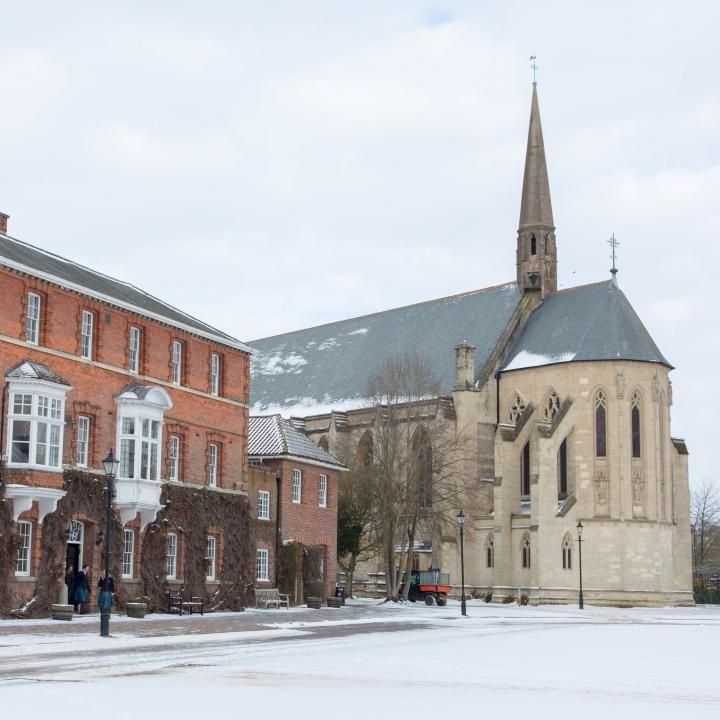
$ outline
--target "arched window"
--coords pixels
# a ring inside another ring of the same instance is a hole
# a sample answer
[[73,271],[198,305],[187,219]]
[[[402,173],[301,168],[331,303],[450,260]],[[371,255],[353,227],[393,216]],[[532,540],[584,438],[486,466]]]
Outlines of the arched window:
[[373,438],[372,434],[369,430],[364,433],[359,442],[356,453],[356,461],[359,468],[368,468],[372,465],[374,461]]
[[563,569],[568,570],[572,570],[572,541],[569,535],[567,533],[563,539],[562,548],[562,565]]
[[565,499],[568,494],[568,473],[567,450],[567,437],[562,442],[559,449],[557,461],[558,465],[558,499]]
[[547,397],[544,409],[544,417],[547,422],[552,422],[552,421],[560,408],[560,399],[557,393],[553,389]]
[[641,414],[640,410],[641,400],[639,393],[635,391],[632,396],[631,401],[631,430],[632,458],[641,458]]
[[526,533],[523,537],[521,545],[521,560],[522,568],[526,568],[526,569],[531,567],[531,556],[530,539],[528,534]]
[[431,443],[427,431],[423,428],[418,428],[415,433],[412,443],[413,463],[411,470],[413,473],[413,478],[417,494],[419,508],[430,508],[432,504],[432,464],[433,460]]
[[531,234],[530,241],[530,254],[532,255],[536,255],[537,253],[537,242],[535,234]]
[[493,535],[489,533],[486,543],[486,564],[487,568],[494,568],[494,544]]
[[607,440],[607,400],[604,392],[600,389],[595,396],[595,451],[596,457],[606,457],[607,453],[606,438]]
[[329,449],[329,442],[328,437],[327,435],[323,435],[320,439],[318,443],[319,447],[326,451],[326,453]]
[[521,495],[524,497],[530,497],[530,443],[528,441],[523,448],[521,458]]
[[516,423],[523,413],[526,407],[526,402],[517,391],[510,406],[508,415],[509,421],[514,424]]

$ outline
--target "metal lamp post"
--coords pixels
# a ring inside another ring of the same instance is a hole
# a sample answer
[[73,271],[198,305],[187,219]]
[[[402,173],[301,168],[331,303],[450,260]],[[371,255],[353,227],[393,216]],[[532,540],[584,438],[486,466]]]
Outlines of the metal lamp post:
[[579,521],[576,527],[577,531],[579,566],[579,609],[584,609],[584,604],[582,584],[582,536],[583,526],[581,522]]
[[457,515],[457,519],[460,531],[461,581],[461,616],[467,616],[466,607],[464,574],[464,531],[465,515],[462,508]]
[[[104,576],[101,593],[109,593],[110,561],[112,539],[112,502],[114,491],[114,481],[120,462],[114,455],[111,447],[108,455],[102,462],[106,480],[106,525],[104,537]],[[100,636],[108,637],[111,611],[111,599],[105,594],[100,598],[101,614]]]

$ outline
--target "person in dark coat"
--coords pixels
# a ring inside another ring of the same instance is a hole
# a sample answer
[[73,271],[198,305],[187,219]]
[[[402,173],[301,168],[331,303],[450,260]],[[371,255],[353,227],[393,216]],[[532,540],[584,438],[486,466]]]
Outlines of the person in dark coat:
[[66,570],[65,579],[65,583],[67,587],[68,594],[67,599],[67,604],[74,604],[75,577],[75,573],[74,569],[72,565],[68,565]]
[[111,608],[113,603],[113,595],[115,591],[114,578],[109,574],[106,579],[104,572],[102,577],[98,580],[97,586],[99,590],[98,602],[98,606],[101,610],[106,607]]
[[89,569],[88,565],[84,565],[81,571],[80,569],[75,576],[75,588],[73,598],[73,603],[75,606],[75,611],[82,610],[87,602],[89,593],[89,582],[88,573]]

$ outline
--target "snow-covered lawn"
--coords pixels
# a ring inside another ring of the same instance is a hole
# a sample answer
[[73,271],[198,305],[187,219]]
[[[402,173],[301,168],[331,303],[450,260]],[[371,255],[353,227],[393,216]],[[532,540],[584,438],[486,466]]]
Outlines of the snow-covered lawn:
[[257,716],[300,720],[330,717],[370,720],[397,718],[557,718],[622,720],[642,713],[653,718],[720,718],[720,608],[666,609],[635,609],[495,606],[473,601],[468,604],[469,617],[461,619],[457,602],[444,607],[365,605],[356,618],[351,610],[292,613],[257,611],[245,613],[243,621],[256,628],[245,632],[175,636],[137,637],[138,622],[113,618],[113,638],[98,638],[95,619],[81,618],[88,631],[59,638],[49,625],[47,634],[38,634],[38,621],[0,622],[0,699],[4,714],[32,719],[79,710],[90,717],[127,718],[168,715],[177,718],[205,718],[228,712],[230,718]]

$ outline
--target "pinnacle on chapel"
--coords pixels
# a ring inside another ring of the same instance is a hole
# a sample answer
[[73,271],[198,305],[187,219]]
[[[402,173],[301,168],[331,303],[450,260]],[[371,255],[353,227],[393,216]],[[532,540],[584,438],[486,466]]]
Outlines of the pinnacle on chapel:
[[557,291],[557,256],[555,238],[555,229],[553,216],[544,144],[537,92],[537,84],[533,82],[531,108],[523,183],[517,245],[517,277],[520,288],[524,291],[540,291],[541,297]]

